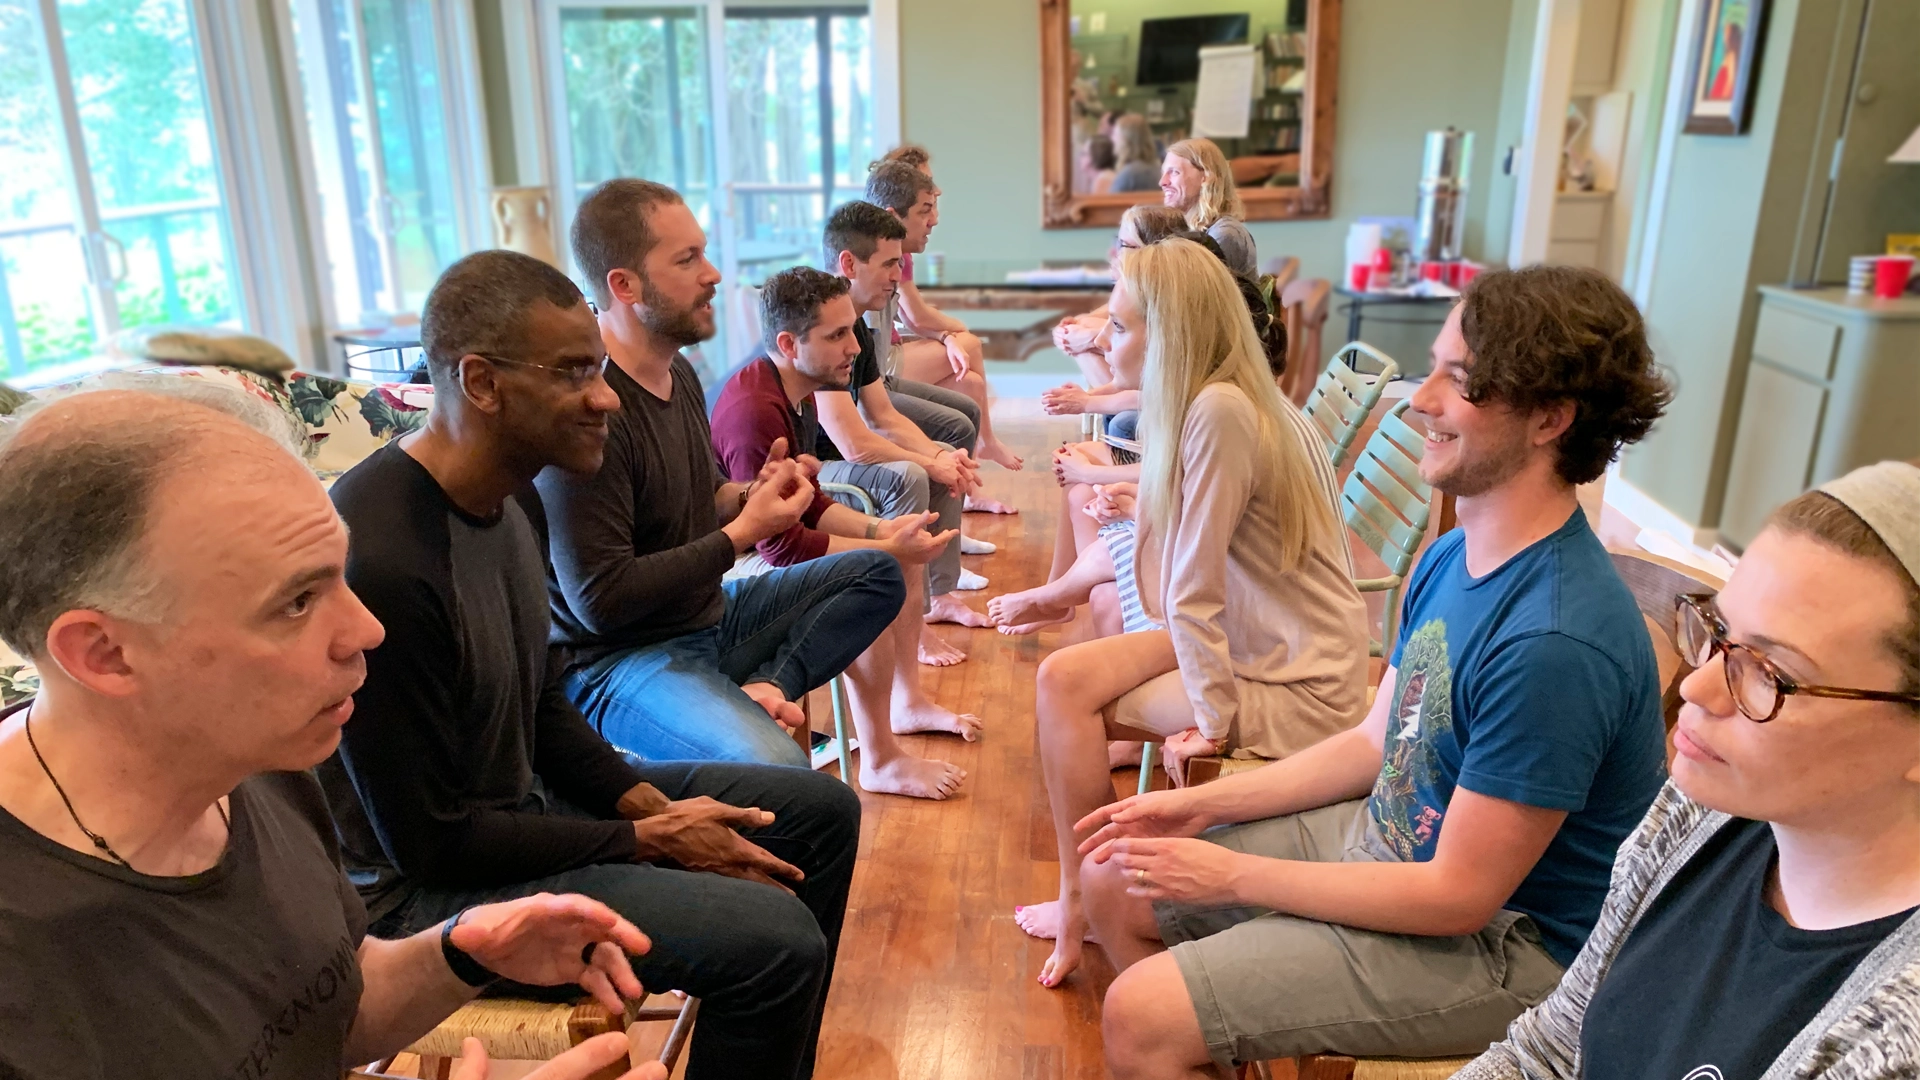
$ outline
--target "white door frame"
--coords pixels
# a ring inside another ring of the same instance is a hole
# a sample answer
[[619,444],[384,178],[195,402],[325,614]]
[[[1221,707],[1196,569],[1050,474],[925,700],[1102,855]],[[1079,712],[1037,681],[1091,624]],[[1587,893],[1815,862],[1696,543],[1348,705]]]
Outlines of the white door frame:
[[1558,183],[1575,56],[1580,27],[1581,0],[1539,0],[1521,148],[1516,157],[1516,189],[1507,261],[1514,268],[1546,260]]

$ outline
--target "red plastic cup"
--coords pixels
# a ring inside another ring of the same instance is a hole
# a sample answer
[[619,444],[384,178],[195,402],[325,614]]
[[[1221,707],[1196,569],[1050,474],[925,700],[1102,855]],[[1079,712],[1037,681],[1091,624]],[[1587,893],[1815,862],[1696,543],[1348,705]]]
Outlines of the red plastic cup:
[[1390,276],[1394,267],[1394,257],[1392,251],[1385,247],[1379,247],[1374,253],[1371,266],[1374,270],[1384,272]]
[[1456,283],[1455,287],[1464,290],[1474,279],[1483,268],[1477,264],[1463,261],[1456,265]]
[[1444,282],[1447,274],[1447,264],[1439,261],[1426,261],[1421,263],[1419,273],[1420,278],[1425,281]]
[[1881,299],[1896,299],[1904,293],[1910,280],[1915,260],[1913,256],[1891,255],[1882,257],[1875,263],[1875,296]]
[[1369,264],[1361,263],[1356,263],[1350,269],[1349,285],[1351,290],[1357,292],[1366,291],[1372,269]]

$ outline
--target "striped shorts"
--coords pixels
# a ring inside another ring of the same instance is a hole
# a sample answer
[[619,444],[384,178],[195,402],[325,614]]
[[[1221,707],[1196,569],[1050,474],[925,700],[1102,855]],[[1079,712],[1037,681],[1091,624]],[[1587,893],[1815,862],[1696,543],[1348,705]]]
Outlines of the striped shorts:
[[1136,535],[1136,522],[1122,521],[1101,527],[1099,535],[1106,545],[1114,568],[1116,585],[1120,599],[1124,633],[1166,629],[1164,625],[1146,616],[1140,598],[1135,569]]

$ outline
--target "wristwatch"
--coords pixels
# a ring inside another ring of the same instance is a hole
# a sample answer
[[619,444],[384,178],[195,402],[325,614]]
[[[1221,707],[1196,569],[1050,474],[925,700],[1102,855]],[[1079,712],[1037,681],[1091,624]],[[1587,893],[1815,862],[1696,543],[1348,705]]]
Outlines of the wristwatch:
[[866,539],[871,541],[877,539],[880,523],[880,519],[876,518],[869,518],[866,533]]
[[469,987],[482,988],[492,985],[501,978],[453,943],[451,936],[453,930],[472,908],[465,908],[444,923],[440,937],[440,943],[443,956],[453,974]]
[[747,483],[740,491],[738,509],[743,511],[749,500],[749,497],[754,485],[758,479]]

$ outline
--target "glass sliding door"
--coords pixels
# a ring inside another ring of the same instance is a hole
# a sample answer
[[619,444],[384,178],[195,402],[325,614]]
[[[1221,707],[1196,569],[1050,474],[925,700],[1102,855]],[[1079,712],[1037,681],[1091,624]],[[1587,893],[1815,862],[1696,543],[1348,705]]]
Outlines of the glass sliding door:
[[15,378],[97,356],[106,338],[125,327],[228,324],[237,319],[228,220],[216,164],[195,31],[187,0],[0,0],[0,351],[0,370]]
[[570,175],[568,207],[599,183],[618,177],[644,177],[674,187],[709,229],[712,164],[706,28],[703,13],[697,8],[598,7],[560,9],[559,31],[566,104],[564,147]]
[[780,269],[799,263],[820,264],[820,234],[830,207],[861,194],[873,145],[868,20],[865,7],[739,7],[707,2],[678,7],[585,0],[548,0],[549,63],[561,221],[569,223],[579,198],[600,182],[617,177],[641,177],[678,189],[710,235],[710,256],[725,277],[717,300],[721,335],[699,359],[710,390],[758,346],[746,306],[753,286]]
[[455,95],[449,91],[448,43],[441,0],[283,0],[292,11],[334,306],[333,319],[348,326],[418,311],[438,274],[470,248],[457,189],[465,182],[453,132]]

